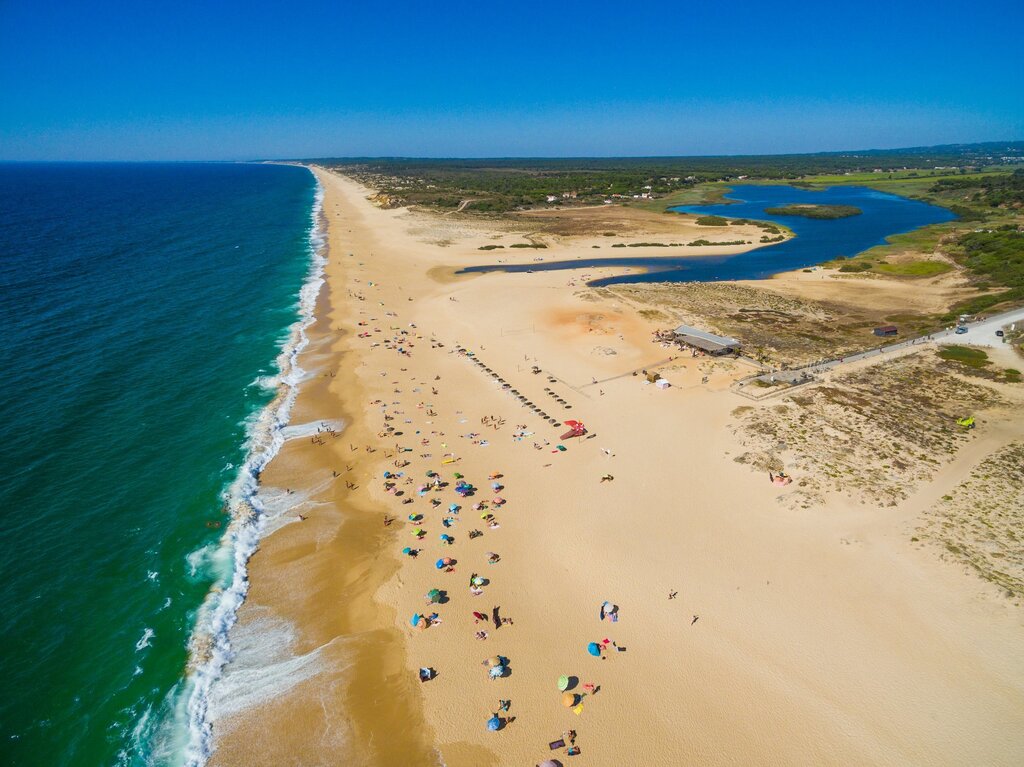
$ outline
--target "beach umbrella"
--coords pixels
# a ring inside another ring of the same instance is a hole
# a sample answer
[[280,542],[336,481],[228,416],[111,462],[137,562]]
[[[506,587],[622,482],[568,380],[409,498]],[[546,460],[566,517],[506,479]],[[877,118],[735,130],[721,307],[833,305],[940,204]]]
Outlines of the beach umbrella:
[[424,616],[417,613],[412,616],[410,620],[410,624],[414,627],[418,627],[420,623],[424,620]]
[[566,691],[568,687],[569,683],[569,676],[563,675],[558,678],[558,689],[561,691]]
[[501,665],[490,668],[489,673],[489,677],[494,680],[503,676],[505,672],[505,666]]
[[499,506],[505,503],[504,499],[500,497],[495,497],[492,499],[492,503]]
[[601,657],[601,647],[597,642],[592,642],[587,645],[587,650],[590,655],[597,657]]
[[447,566],[447,564],[450,560],[443,559],[439,559],[436,563],[436,568],[440,570]]
[[487,616],[475,610],[472,614],[475,619],[478,620],[488,620]]
[[562,697],[561,701],[563,706],[567,708],[572,708],[576,703],[577,696],[573,693],[569,692],[565,692]]
[[546,760],[540,763],[539,763],[538,767],[562,767],[559,763],[553,760]]
[[487,660],[487,664],[490,668],[501,666],[502,664],[501,658],[498,656],[493,656]]
[[415,528],[417,529],[414,529],[412,534],[417,537],[421,537],[426,534],[425,531],[420,528]]
[[445,534],[441,534],[440,539],[443,543],[447,544],[451,544],[454,540],[454,538]]
[[437,589],[431,589],[426,596],[428,600],[432,603],[439,603],[441,599],[441,592]]
[[423,514],[413,513],[408,516],[408,520],[415,522],[419,521],[423,518]]
[[454,512],[458,511],[460,508],[458,504],[452,503],[448,506],[449,510],[449,511]]
[[472,578],[471,579],[471,585],[478,586],[482,586],[485,580],[481,577],[477,576]]
[[487,729],[490,731],[496,731],[500,729],[501,725],[501,720],[496,716],[492,716],[487,722]]
[[404,547],[402,550],[402,554],[406,555],[410,555],[412,553],[412,549],[409,547]]
[[457,479],[461,479],[465,476],[460,473],[456,472],[455,474],[454,472],[454,478]]

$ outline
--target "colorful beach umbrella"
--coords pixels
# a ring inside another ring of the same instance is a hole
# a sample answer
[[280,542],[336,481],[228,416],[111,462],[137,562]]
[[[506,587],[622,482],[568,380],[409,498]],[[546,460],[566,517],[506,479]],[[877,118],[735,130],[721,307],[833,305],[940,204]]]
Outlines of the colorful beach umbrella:
[[412,551],[413,550],[409,547],[404,547],[402,550],[402,554],[406,555],[410,555]]
[[493,668],[502,664],[501,658],[498,656],[493,656],[487,660],[487,665]]
[[569,676],[563,675],[558,678],[558,689],[563,692],[567,690],[569,683]]
[[487,722],[487,729],[490,731],[496,731],[500,729],[501,725],[501,720],[496,716],[492,716]]
[[437,589],[431,589],[426,596],[428,600],[432,603],[439,603],[441,599],[441,592]]
[[597,657],[601,657],[601,647],[597,642],[592,642],[587,645],[587,650],[590,655]]
[[417,613],[412,616],[410,620],[410,624],[414,627],[418,627],[420,623],[424,620],[424,616]]
[[577,700],[577,696],[573,693],[569,692],[565,692],[562,697],[561,701],[563,706],[567,708],[571,708],[576,705]]

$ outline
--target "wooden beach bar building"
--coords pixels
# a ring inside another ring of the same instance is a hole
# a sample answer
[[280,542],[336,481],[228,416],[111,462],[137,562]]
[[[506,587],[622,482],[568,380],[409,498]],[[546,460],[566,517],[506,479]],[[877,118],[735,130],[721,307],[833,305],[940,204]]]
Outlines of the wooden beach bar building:
[[674,329],[675,339],[682,344],[701,350],[709,354],[716,355],[733,354],[738,353],[741,344],[737,339],[715,335],[697,328],[681,325]]

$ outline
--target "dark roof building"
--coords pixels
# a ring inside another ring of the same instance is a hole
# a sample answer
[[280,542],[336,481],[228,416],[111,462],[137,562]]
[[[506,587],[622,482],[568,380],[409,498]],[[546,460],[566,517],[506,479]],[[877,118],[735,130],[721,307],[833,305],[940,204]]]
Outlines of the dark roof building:
[[898,331],[897,327],[893,325],[888,325],[875,328],[873,332],[874,335],[883,337],[888,336],[893,336],[897,335]]
[[673,331],[677,340],[685,344],[702,350],[712,354],[724,354],[737,352],[741,344],[737,339],[715,335],[690,326],[680,325]]

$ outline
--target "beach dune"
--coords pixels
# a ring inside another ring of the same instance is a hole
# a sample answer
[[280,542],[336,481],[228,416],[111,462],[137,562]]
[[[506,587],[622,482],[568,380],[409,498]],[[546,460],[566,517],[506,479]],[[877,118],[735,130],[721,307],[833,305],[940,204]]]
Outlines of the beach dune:
[[[251,564],[251,588],[238,631],[272,620],[292,632],[287,657],[309,659],[266,694],[214,720],[214,764],[533,765],[548,759],[594,767],[629,764],[1017,765],[1024,756],[1024,634],[1019,609],[927,551],[912,545],[908,531],[932,489],[927,486],[896,508],[879,509],[831,496],[824,507],[795,512],[778,504],[779,488],[734,459],[743,451],[730,425],[734,408],[744,404],[729,384],[753,371],[740,362],[683,356],[650,342],[654,325],[625,304],[582,296],[578,272],[453,276],[456,269],[493,259],[470,236],[449,246],[422,214],[375,208],[366,187],[316,167],[323,190],[329,241],[327,282],[303,367],[309,371],[292,422],[343,421],[344,429],[290,440],[262,478],[263,484],[302,495],[295,520],[266,538]],[[591,255],[589,240],[562,240],[560,258]],[[658,370],[673,385],[663,390],[645,382],[644,370]],[[586,435],[562,439],[570,419],[584,422]],[[980,456],[967,455],[947,471],[965,473]],[[439,617],[428,629],[413,628],[412,617]],[[476,488],[466,496],[454,492],[460,478]],[[589,269],[590,278],[615,273],[611,267]],[[1020,439],[1019,429],[1009,427],[1001,440]],[[578,746],[578,757],[550,743]],[[504,670],[492,679],[493,657]]]

